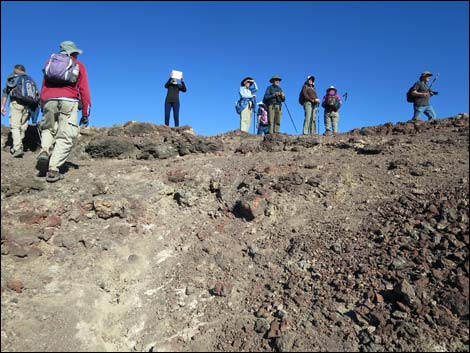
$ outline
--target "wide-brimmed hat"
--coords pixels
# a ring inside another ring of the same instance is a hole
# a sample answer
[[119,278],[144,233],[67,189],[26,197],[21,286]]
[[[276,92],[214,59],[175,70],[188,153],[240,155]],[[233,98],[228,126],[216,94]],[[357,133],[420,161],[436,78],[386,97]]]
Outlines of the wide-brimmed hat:
[[281,81],[283,79],[280,77],[281,76],[275,75],[268,81],[271,83],[273,83],[273,81],[277,80]]
[[315,76],[311,75],[308,75],[307,78],[306,82],[307,81],[311,79],[312,79],[314,83],[315,81]]
[[254,79],[251,77],[245,77],[241,82],[241,86],[245,86],[244,85],[247,80],[253,81],[254,83]]
[[334,90],[336,93],[337,91],[337,89],[333,86],[332,85],[328,87],[326,91],[329,92],[327,91]]
[[65,41],[60,44],[60,50],[64,52],[69,55],[73,54],[71,53],[75,53],[82,54],[83,52],[83,51],[77,48],[76,44],[72,41]]
[[266,107],[266,104],[263,102],[258,102],[257,104],[258,106],[262,106]]
[[421,73],[420,77],[430,76],[434,76],[433,75],[432,73],[428,71],[423,71],[425,72]]

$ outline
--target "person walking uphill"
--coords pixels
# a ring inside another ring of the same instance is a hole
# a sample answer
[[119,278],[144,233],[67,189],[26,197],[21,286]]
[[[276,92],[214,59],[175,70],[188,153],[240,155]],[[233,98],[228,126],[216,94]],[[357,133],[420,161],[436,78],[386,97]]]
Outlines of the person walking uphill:
[[285,100],[285,96],[282,89],[279,85],[282,78],[276,75],[273,75],[269,82],[273,85],[267,87],[263,100],[266,105],[268,109],[269,127],[269,134],[276,133],[280,132],[280,127],[282,116],[282,104]]
[[26,71],[23,65],[17,64],[14,68],[14,72],[7,77],[7,82],[3,92],[1,103],[1,114],[6,116],[6,101],[10,96],[10,114],[9,119],[11,130],[13,145],[10,151],[16,159],[24,155],[22,142],[25,136],[26,131],[28,127],[28,121],[30,116],[37,117],[38,112],[39,92],[36,83],[30,76],[26,75]]
[[[79,126],[77,122],[77,116],[80,104],[82,111],[81,126],[88,126],[91,104],[87,73],[84,64],[77,60],[77,56],[83,52],[71,41],[65,41],[60,44],[60,53],[54,53],[46,63],[44,70],[44,77],[41,92],[41,104],[43,112],[43,119],[40,125],[42,132],[42,142],[41,151],[37,158],[36,167],[42,175],[47,171],[46,180],[50,182],[54,182],[62,178],[59,169],[65,162],[69,156],[75,139],[79,133]],[[55,146],[51,154],[51,148],[55,142]]]
[[426,71],[421,74],[419,81],[417,81],[411,89],[411,95],[414,96],[413,104],[414,108],[414,113],[412,121],[418,121],[421,113],[423,113],[427,116],[429,121],[436,120],[436,114],[433,108],[429,103],[430,97],[438,93],[431,90],[428,85],[430,77],[434,75],[428,71]]
[[341,106],[341,97],[337,93],[337,89],[333,86],[331,86],[326,90],[327,94],[323,98],[322,102],[322,106],[324,109],[324,117],[325,131],[324,135],[330,135],[338,132],[339,114],[339,110]]
[[255,101],[256,97],[255,93],[258,91],[258,87],[254,79],[250,77],[245,77],[241,82],[241,86],[239,92],[240,97],[238,103],[237,101],[236,110],[240,115],[240,130],[248,133],[251,123],[251,116],[255,107]]
[[320,103],[317,93],[314,86],[315,77],[310,75],[307,79],[303,86],[299,96],[299,104],[303,105],[305,114],[303,130],[304,135],[316,133],[316,125],[315,106]]
[[166,82],[165,87],[168,91],[165,101],[165,125],[169,127],[170,121],[170,114],[172,108],[173,110],[173,115],[174,119],[175,127],[179,127],[179,114],[180,106],[179,95],[179,91],[184,92],[188,91],[182,76],[179,84],[176,78],[171,78]]

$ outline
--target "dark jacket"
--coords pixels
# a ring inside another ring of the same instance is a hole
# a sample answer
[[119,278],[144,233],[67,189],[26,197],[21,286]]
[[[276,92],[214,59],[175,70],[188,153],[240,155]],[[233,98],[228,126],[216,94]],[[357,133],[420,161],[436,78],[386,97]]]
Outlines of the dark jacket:
[[185,84],[183,80],[180,84],[172,82],[171,77],[164,86],[168,89],[167,95],[165,101],[165,103],[175,103],[179,102],[179,91],[185,92],[188,90],[187,89]]
[[314,103],[315,99],[317,99],[318,98],[317,93],[314,87],[315,86],[312,86],[307,83],[306,83],[303,85],[301,99],[303,105],[305,102],[309,102]]
[[278,86],[276,86],[272,85],[267,87],[263,100],[263,101],[267,106],[272,105],[282,105],[282,101],[283,103],[285,101],[285,97],[283,98],[279,96],[275,96],[273,95],[277,92],[284,92],[281,90],[283,89]]

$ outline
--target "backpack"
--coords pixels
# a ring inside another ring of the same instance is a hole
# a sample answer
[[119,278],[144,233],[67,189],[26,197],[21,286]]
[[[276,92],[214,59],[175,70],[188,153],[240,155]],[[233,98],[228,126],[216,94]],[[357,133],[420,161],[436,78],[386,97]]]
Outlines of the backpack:
[[76,83],[78,79],[79,73],[79,65],[75,63],[74,59],[68,55],[59,53],[54,53],[47,62],[43,70],[45,80],[49,82],[68,85]]
[[336,95],[327,95],[326,99],[325,100],[324,105],[326,108],[337,109],[339,103],[338,98]]
[[303,86],[301,90],[302,91],[300,91],[298,100],[299,104],[303,106],[305,102],[303,94]]
[[416,86],[414,84],[408,91],[406,95],[407,102],[412,103],[414,103],[416,98],[416,97],[412,95],[413,88]]
[[14,77],[12,81],[8,85],[13,88],[10,93],[11,96],[20,102],[27,105],[34,105],[38,103],[40,95],[36,84],[34,80],[30,76],[26,75],[19,75]]

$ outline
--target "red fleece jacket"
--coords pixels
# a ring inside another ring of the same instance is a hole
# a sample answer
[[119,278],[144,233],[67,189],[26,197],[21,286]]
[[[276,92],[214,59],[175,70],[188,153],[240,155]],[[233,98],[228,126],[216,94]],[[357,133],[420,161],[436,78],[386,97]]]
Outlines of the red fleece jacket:
[[79,76],[77,81],[74,85],[62,86],[60,87],[55,84],[48,83],[45,79],[43,79],[41,92],[40,96],[41,104],[48,100],[56,98],[63,98],[61,97],[76,99],[80,100],[82,103],[82,117],[87,117],[90,115],[91,101],[87,74],[85,66],[78,60],[74,59],[74,62],[79,65]]

